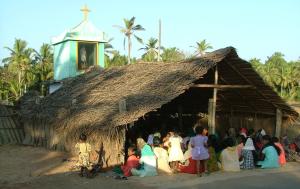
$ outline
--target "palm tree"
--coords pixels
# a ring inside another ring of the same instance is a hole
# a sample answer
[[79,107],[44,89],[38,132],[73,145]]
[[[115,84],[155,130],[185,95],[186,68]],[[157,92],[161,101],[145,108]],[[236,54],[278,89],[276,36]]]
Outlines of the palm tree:
[[121,33],[123,33],[125,35],[123,45],[124,43],[124,50],[125,48],[126,39],[127,37],[128,49],[128,64],[130,64],[131,60],[131,54],[130,56],[132,44],[131,40],[131,36],[134,35],[138,42],[143,43],[142,39],[135,35],[134,33],[137,31],[144,31],[145,29],[140,25],[139,24],[135,25],[135,17],[133,17],[129,20],[127,19],[123,19],[125,26],[125,27],[120,26],[116,25],[114,26],[119,28]]
[[[17,98],[21,96],[25,90],[26,93],[27,84],[25,75],[30,69],[32,65],[32,61],[33,49],[29,48],[27,48],[27,42],[23,40],[19,39],[15,39],[15,43],[13,48],[5,47],[4,48],[10,51],[10,56],[2,60],[3,63],[7,63],[8,65],[9,70],[18,74],[18,85],[15,85],[19,87],[20,87],[19,94]],[[24,91],[22,88],[24,84]]]
[[143,50],[146,52],[141,56],[144,58],[149,59],[149,61],[153,61],[158,59],[158,49],[159,47],[157,45],[158,40],[154,38],[150,38],[148,41],[148,42],[145,47],[139,49],[139,50]]
[[175,47],[171,47],[173,48],[164,48],[162,55],[162,61],[165,62],[174,62],[183,61],[181,60],[185,59],[185,54],[177,48]]
[[190,46],[196,49],[195,51],[195,55],[198,56],[203,56],[206,52],[208,49],[212,49],[213,47],[208,43],[206,43],[206,40],[203,40],[199,42],[196,42],[196,46]]
[[42,95],[46,95],[46,85],[45,87],[46,81],[53,79],[54,72],[53,71],[53,52],[50,44],[43,44],[40,49],[39,52],[35,50],[35,60],[37,64],[36,65],[36,71],[35,69],[36,74],[35,74],[38,78],[40,86],[40,90],[42,94]]

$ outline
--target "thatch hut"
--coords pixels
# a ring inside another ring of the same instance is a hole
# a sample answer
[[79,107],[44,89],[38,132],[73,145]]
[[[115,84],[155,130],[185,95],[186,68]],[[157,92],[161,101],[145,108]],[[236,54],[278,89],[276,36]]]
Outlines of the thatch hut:
[[143,132],[155,124],[164,124],[162,120],[178,119],[178,123],[170,123],[182,128],[190,127],[193,122],[206,119],[212,132],[216,131],[223,132],[224,128],[241,126],[248,127],[264,128],[271,134],[280,133],[282,123],[296,119],[299,115],[289,106],[265,83],[248,62],[239,58],[234,48],[228,47],[207,54],[203,57],[182,62],[172,63],[140,63],[103,70],[95,70],[80,76],[64,81],[62,87],[52,94],[44,98],[21,104],[21,112],[28,137],[26,142],[42,145],[52,149],[62,149],[71,151],[81,132],[87,133],[90,141],[97,150],[102,142],[106,152],[105,156],[108,166],[122,162],[124,158],[124,147],[126,135],[131,129],[140,125]]

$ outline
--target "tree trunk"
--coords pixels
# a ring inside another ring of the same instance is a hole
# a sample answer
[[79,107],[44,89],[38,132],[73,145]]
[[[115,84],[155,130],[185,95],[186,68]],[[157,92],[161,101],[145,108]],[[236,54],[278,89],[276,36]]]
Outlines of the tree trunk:
[[131,54],[131,38],[129,34],[128,37],[128,64],[132,63],[131,62],[131,57],[130,52]]

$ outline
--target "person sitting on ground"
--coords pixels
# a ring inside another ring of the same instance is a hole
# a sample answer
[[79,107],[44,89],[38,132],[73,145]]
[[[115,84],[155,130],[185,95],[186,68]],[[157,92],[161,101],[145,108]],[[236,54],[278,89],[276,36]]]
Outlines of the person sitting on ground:
[[181,146],[182,140],[182,138],[176,133],[178,132],[170,132],[171,136],[169,139],[169,161],[174,172],[177,172],[179,169],[179,162],[183,160],[183,154]]
[[[184,173],[193,174],[197,174],[196,165],[196,160],[193,160],[192,157],[192,148],[190,142],[190,140],[188,144],[188,148],[187,150],[184,154],[184,159],[180,165],[179,164],[179,168],[180,172]],[[202,170],[201,171],[202,173]]]
[[209,160],[207,162],[207,166],[208,172],[214,172],[219,170],[217,158],[215,147],[216,149],[217,147],[216,148],[217,144],[217,137],[214,135],[209,135],[208,138],[208,143],[207,141],[209,156]]
[[141,169],[133,168],[131,170],[132,175],[135,176],[145,177],[146,176],[156,176],[157,174],[157,167],[155,154],[153,152],[150,146],[145,142],[143,138],[138,138],[137,141],[137,146],[138,148],[141,152],[141,156],[139,162],[142,165]]
[[172,171],[169,165],[168,159],[168,155],[167,151],[163,148],[161,146],[160,138],[156,137],[154,137],[153,142],[153,151],[156,156],[157,160],[157,168],[159,173],[165,173],[169,174],[173,172]]
[[124,176],[127,177],[131,176],[132,175],[131,173],[131,169],[134,168],[138,168],[139,166],[139,159],[136,155],[136,151],[134,147],[129,147],[128,150],[128,156],[127,160],[125,164],[121,166],[121,170],[122,170]]
[[195,128],[195,130],[197,135],[195,137],[191,138],[191,145],[193,149],[192,150],[192,159],[197,161],[197,172],[198,176],[202,176],[202,172],[200,172],[200,168],[202,170],[200,166],[202,165],[200,164],[204,165],[204,170],[206,174],[208,174],[207,163],[208,158],[209,160],[209,155],[207,145],[208,137],[206,136],[208,132],[207,128],[199,126]]
[[255,167],[254,164],[254,157],[253,155],[255,151],[255,148],[253,142],[251,138],[246,138],[244,142],[245,143],[242,149],[240,159],[240,168],[243,169],[253,169]]
[[[161,133],[158,131],[154,133],[153,136],[154,137],[159,137],[157,138],[161,139]],[[154,141],[153,140],[153,142],[154,142]]]
[[244,135],[240,135],[238,136],[236,142],[237,140],[237,147],[236,145],[237,149],[239,158],[241,158],[242,149],[243,149],[245,141],[246,141],[246,137]]
[[153,145],[153,142],[154,134],[152,133],[148,135],[147,144],[151,146]]
[[85,141],[87,141],[87,137],[86,135],[82,133],[79,137],[79,142],[75,144],[75,149],[78,154],[78,164],[77,164],[80,168],[80,176],[84,176],[87,177],[89,176],[89,172],[88,169],[90,166],[90,160],[91,146],[90,144]]
[[284,166],[286,164],[286,160],[285,153],[284,149],[281,143],[280,143],[278,138],[276,137],[272,137],[272,139],[271,139],[274,144],[280,149],[279,162],[280,166]]
[[261,158],[262,160],[257,163],[258,166],[262,168],[276,168],[280,167],[279,164],[279,160],[280,150],[272,141],[270,136],[268,135],[264,135],[262,138],[263,145],[262,154],[261,152],[262,157]]
[[223,142],[225,142],[225,146],[227,146],[221,153],[220,157],[221,165],[221,169],[224,171],[240,171],[240,168],[238,155],[237,148],[233,145],[235,145],[235,143],[233,139],[229,137]]
[[163,141],[163,148],[167,150],[168,152],[169,148],[169,140],[171,136],[170,132],[169,131],[165,137],[164,137],[162,141]]

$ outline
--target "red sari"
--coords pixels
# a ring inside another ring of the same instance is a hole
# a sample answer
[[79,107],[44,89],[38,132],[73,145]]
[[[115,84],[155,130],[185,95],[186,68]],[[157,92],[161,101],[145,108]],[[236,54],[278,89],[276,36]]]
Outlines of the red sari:
[[139,165],[139,159],[134,155],[130,155],[132,156],[129,156],[124,166],[123,164],[121,167],[122,172],[123,171],[124,176],[128,177],[132,175],[131,173],[131,169],[133,168],[137,168]]
[[279,164],[282,166],[286,164],[285,152],[282,145],[279,143],[275,143],[275,144],[279,149],[280,147],[280,152],[281,150],[279,157]]
[[[189,160],[189,165],[187,166],[181,165],[179,166],[180,172],[184,173],[193,174],[197,174],[197,161],[192,159],[192,157],[190,157]],[[204,171],[204,166],[201,160],[200,171],[200,172],[204,172],[205,170]]]

